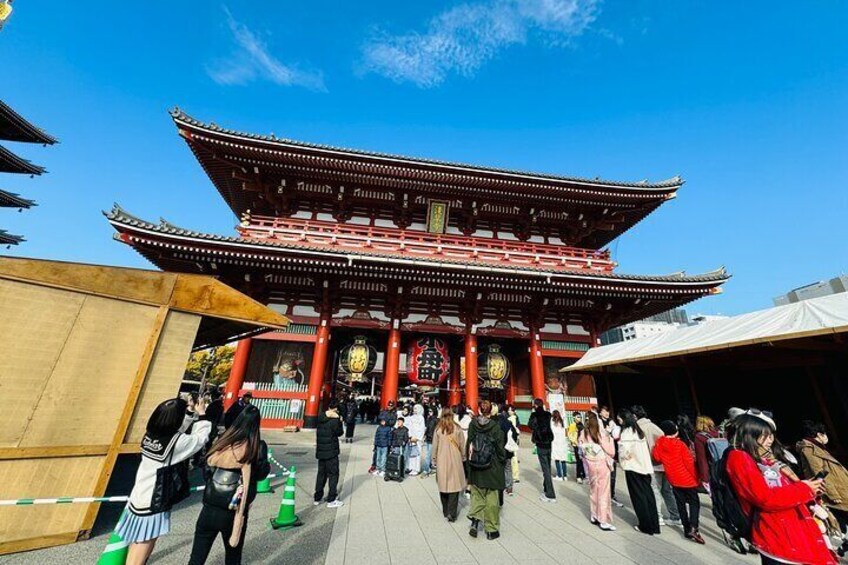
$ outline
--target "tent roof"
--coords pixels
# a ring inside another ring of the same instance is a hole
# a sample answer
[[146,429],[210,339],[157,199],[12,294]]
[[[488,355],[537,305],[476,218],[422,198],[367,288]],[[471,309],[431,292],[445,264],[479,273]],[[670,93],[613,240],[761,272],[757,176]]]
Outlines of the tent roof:
[[217,345],[245,335],[269,329],[281,329],[289,323],[286,317],[213,278],[203,275],[182,274],[147,270],[24,258],[0,257],[0,279],[15,280],[117,299],[157,306],[166,306],[175,310],[203,316],[195,345],[199,347]]
[[726,350],[758,344],[848,332],[848,293],[839,293],[724,319],[716,320],[700,325],[682,328],[653,336],[591,349],[577,362],[561,371],[599,371],[608,367],[720,350]]

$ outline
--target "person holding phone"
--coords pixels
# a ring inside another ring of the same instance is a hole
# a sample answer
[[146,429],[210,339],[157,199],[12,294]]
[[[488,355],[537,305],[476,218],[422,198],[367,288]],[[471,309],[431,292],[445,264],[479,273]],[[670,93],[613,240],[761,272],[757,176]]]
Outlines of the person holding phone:
[[837,565],[836,556],[829,548],[808,507],[825,489],[823,479],[800,480],[789,467],[776,460],[773,455],[774,429],[766,419],[750,414],[743,414],[734,421],[735,431],[730,452],[727,459],[727,475],[742,508],[751,521],[751,542],[760,553],[763,565],[787,563],[818,565]]
[[[838,522],[838,527],[844,539],[848,532],[848,471],[842,464],[828,449],[829,439],[826,428],[821,422],[807,421],[802,422],[803,439],[796,444],[796,451],[800,457],[804,475],[821,479],[828,478],[824,483],[823,503]],[[843,541],[839,550],[840,556],[848,552],[848,541]]]

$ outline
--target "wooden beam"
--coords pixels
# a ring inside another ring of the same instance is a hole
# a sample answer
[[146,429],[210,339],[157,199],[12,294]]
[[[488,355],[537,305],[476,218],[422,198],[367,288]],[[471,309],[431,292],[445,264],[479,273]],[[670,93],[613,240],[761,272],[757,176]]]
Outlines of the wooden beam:
[[[158,311],[146,345],[141,357],[137,370],[132,382],[110,446],[91,496],[99,497],[104,495],[136,406],[143,385],[166,321],[169,310],[168,306],[160,306]],[[81,526],[78,539],[84,539],[89,536],[99,509],[99,502],[89,505]]]
[[84,445],[80,446],[58,446],[18,448],[0,448],[0,460],[30,459],[60,457],[90,456],[107,455],[110,445]]
[[0,543],[0,555],[15,553],[31,550],[73,543],[78,540],[77,534],[73,532],[35,537]]

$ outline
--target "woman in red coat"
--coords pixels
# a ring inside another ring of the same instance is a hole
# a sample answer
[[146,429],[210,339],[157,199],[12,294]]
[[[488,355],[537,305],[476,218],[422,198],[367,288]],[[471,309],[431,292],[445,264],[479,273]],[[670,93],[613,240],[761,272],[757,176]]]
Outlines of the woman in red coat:
[[823,489],[823,480],[799,481],[770,455],[774,436],[771,426],[764,420],[753,415],[742,415],[735,420],[736,431],[733,442],[735,448],[729,453],[727,463],[727,474],[744,512],[753,517],[751,542],[761,552],[762,564],[837,565],[837,560],[827,546],[824,538],[808,507]]

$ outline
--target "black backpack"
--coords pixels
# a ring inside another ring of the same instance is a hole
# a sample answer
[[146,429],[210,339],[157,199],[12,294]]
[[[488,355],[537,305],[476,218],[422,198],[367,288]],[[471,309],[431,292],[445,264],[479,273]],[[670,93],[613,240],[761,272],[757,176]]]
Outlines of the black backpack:
[[489,434],[478,430],[471,444],[471,452],[469,460],[469,464],[472,469],[479,470],[484,470],[490,468],[495,458],[495,447],[494,442]]
[[730,482],[727,472],[727,460],[729,455],[734,449],[728,448],[724,452],[719,460],[710,462],[710,483],[713,514],[719,527],[733,538],[750,540],[753,522],[753,518],[746,515],[742,509],[738,498]]

